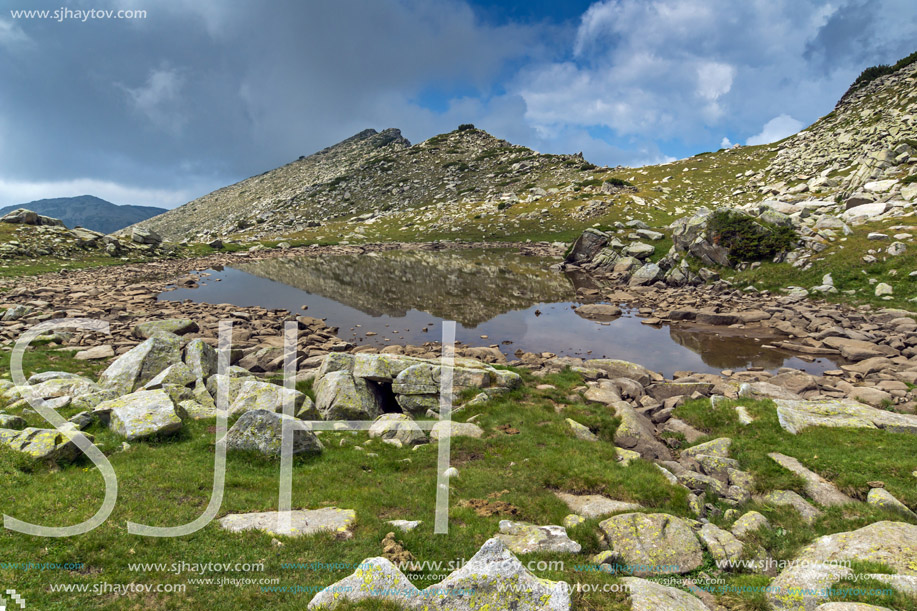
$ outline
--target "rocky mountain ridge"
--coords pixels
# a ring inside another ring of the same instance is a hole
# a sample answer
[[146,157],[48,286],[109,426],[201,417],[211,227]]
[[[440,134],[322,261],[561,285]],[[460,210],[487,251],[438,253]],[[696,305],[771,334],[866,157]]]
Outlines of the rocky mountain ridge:
[[503,193],[554,187],[582,179],[581,171],[595,168],[579,155],[542,155],[524,146],[512,145],[472,126],[465,127],[412,146],[397,129],[366,130],[333,146],[266,173],[219,190],[142,224],[170,239],[188,238],[205,240],[247,230],[253,236],[286,235],[336,218],[361,220],[387,212],[431,206],[440,209],[462,202],[498,199]]
[[166,212],[166,209],[152,206],[117,205],[92,195],[44,199],[0,208],[0,216],[20,208],[30,210],[42,215],[59,219],[69,228],[79,227],[106,234],[112,233],[120,229]]

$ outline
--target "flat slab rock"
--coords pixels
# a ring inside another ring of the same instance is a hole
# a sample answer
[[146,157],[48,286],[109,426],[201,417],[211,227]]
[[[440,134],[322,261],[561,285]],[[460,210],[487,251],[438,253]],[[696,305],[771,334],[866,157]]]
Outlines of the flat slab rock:
[[580,544],[569,538],[564,527],[555,525],[540,526],[527,523],[507,520],[501,520],[499,524],[500,533],[494,536],[501,540],[510,551],[519,554],[542,552],[565,553],[578,553],[582,550]]
[[272,535],[281,535],[293,537],[305,536],[323,532],[337,533],[349,537],[352,527],[356,520],[356,511],[348,509],[341,509],[334,507],[328,507],[312,510],[291,510],[290,529],[279,529],[278,522],[281,513],[276,511],[239,514],[230,514],[218,520],[223,529],[233,532],[240,532],[248,530],[259,530]]
[[825,506],[841,505],[855,502],[854,500],[841,492],[830,482],[804,466],[795,458],[774,452],[767,455],[786,469],[801,477],[804,482],[804,488],[808,496],[820,505]]
[[917,416],[890,412],[872,407],[851,399],[835,399],[811,401],[778,399],[774,401],[777,406],[777,416],[781,427],[793,434],[812,426],[883,429],[895,432],[902,432],[917,434]]
[[610,499],[601,495],[577,495],[561,492],[555,492],[555,495],[562,501],[576,514],[585,518],[595,518],[621,512],[638,510],[642,507],[638,504]]
[[630,513],[615,516],[602,521],[599,526],[610,548],[621,556],[623,564],[629,565],[631,573],[635,576],[648,576],[685,573],[695,570],[703,564],[703,557],[701,545],[689,522],[671,515],[660,513],[650,514]]

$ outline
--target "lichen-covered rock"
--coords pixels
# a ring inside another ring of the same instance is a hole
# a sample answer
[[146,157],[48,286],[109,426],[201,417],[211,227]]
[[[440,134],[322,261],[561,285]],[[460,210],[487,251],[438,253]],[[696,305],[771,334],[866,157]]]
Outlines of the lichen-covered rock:
[[316,376],[316,379],[320,379],[331,372],[344,371],[352,373],[354,369],[356,360],[356,355],[344,353],[330,353],[324,357]]
[[220,384],[225,382],[227,386],[227,397],[228,405],[230,405],[235,401],[242,386],[247,382],[262,382],[262,379],[249,375],[236,375],[232,373],[226,374],[214,374],[207,379],[206,385],[206,389],[214,401],[219,400],[219,388]]
[[603,521],[599,525],[610,548],[619,554],[627,565],[631,565],[633,574],[637,576],[682,573],[689,572],[699,567],[703,562],[702,548],[690,525],[686,521],[671,515],[659,513],[651,514],[629,513],[611,517]]
[[331,585],[317,593],[308,604],[309,610],[331,610],[344,603],[355,603],[366,600],[388,601],[409,609],[417,608],[421,598],[421,593],[393,563],[384,557],[375,557],[363,560],[353,574]]
[[188,399],[177,402],[175,405],[176,412],[183,421],[188,420],[204,420],[214,418],[217,416],[215,405],[206,405],[194,400]]
[[813,523],[822,513],[794,491],[780,490],[769,492],[764,498],[764,502],[776,506],[789,506],[795,509],[807,523]]
[[694,457],[698,455],[704,455],[724,457],[728,457],[732,439],[726,437],[722,437],[681,450],[681,455],[687,457]]
[[302,392],[271,383],[249,380],[242,383],[228,410],[230,417],[238,415],[251,410],[264,410],[272,412],[283,412],[284,401],[291,402],[293,408],[292,413],[296,413],[302,405],[306,397]]
[[554,582],[537,578],[495,537],[485,543],[469,562],[449,575],[446,579],[423,590],[421,608],[455,611],[481,611],[486,609],[522,611],[568,611],[571,607],[569,585],[564,582]]
[[666,460],[671,459],[671,453],[667,447],[657,439],[654,433],[652,423],[644,416],[640,414],[628,403],[624,401],[616,401],[611,405],[615,410],[615,415],[621,420],[614,436],[615,445],[638,452],[644,458]]
[[18,416],[7,414],[0,414],[0,428],[5,429],[22,430],[28,426],[26,421],[22,418]]
[[380,390],[373,383],[362,378],[355,378],[350,372],[341,370],[331,372],[321,377],[315,385],[316,408],[324,420],[373,420],[382,412],[383,400]]
[[701,600],[682,590],[637,577],[625,577],[620,580],[627,587],[631,602],[631,611],[711,611]]
[[102,388],[113,390],[121,394],[130,393],[144,385],[169,366],[181,362],[180,340],[177,336],[157,335],[146,340],[117,359],[102,373],[99,379],[99,384]]
[[806,468],[795,458],[774,452],[767,455],[783,467],[797,475],[803,479],[805,492],[813,500],[823,506],[841,505],[854,502],[854,500],[841,492],[830,482],[819,475]]
[[599,495],[577,495],[561,492],[555,492],[555,495],[569,507],[574,513],[587,518],[595,518],[619,512],[632,512],[642,507],[638,504],[615,500]]
[[576,437],[582,441],[595,442],[599,441],[599,438],[589,430],[589,428],[570,418],[566,418],[566,422]]
[[815,611],[894,611],[888,608],[864,603],[850,602],[833,602],[822,604],[815,608]]
[[131,393],[110,401],[103,402],[96,408],[95,413],[109,412],[109,427],[115,432],[130,441],[156,435],[164,435],[177,432],[182,426],[182,421],[176,412],[171,397],[163,389]]
[[408,416],[404,414],[389,413],[380,415],[369,429],[369,438],[395,439],[403,446],[422,444],[427,442],[427,437],[417,424]]
[[731,531],[737,538],[744,539],[750,534],[760,529],[765,529],[770,528],[770,523],[765,516],[756,511],[748,511],[737,519],[733,524]]
[[431,439],[438,440],[447,435],[452,438],[459,437],[466,437],[479,438],[483,436],[484,431],[477,425],[473,423],[466,423],[451,421],[441,421],[434,424],[431,430],[430,435]]
[[903,432],[917,434],[917,416],[892,412],[875,408],[850,399],[831,399],[812,401],[776,399],[778,420],[782,428],[794,434],[810,426],[857,428],[879,428],[895,432]]
[[218,364],[218,353],[212,346],[200,339],[194,339],[185,346],[184,353],[184,362],[189,368],[195,379],[200,379],[205,380],[217,372]]
[[872,488],[867,496],[867,503],[880,507],[891,510],[904,516],[913,519],[917,519],[917,515],[889,492],[883,488]]
[[654,379],[654,374],[648,369],[640,365],[626,361],[614,359],[586,359],[583,364],[585,368],[597,369],[605,372],[608,378],[625,378],[633,380],[645,386]]
[[566,529],[562,526],[552,525],[542,526],[521,522],[506,520],[501,520],[499,524],[500,533],[494,536],[501,540],[510,551],[520,554],[543,552],[562,553],[578,553],[582,550],[580,544],[572,540],[567,536]]
[[[780,573],[768,589],[768,599],[776,611],[812,611],[828,600],[817,590],[824,590],[843,578],[854,573],[850,567],[839,565],[840,561],[854,561],[884,564],[901,576],[917,577],[917,525],[882,520],[854,531],[843,532],[821,537],[802,550],[793,564]],[[893,582],[895,575],[866,575],[875,579]]]
[[174,385],[183,387],[194,383],[197,379],[188,366],[182,362],[178,362],[166,368],[143,386],[144,390],[153,390],[163,388],[168,385]]
[[[13,450],[24,453],[37,460],[48,460],[56,462],[69,462],[73,460],[80,454],[80,450],[72,440],[72,436],[78,432],[75,430],[62,432],[55,429],[42,429],[30,427],[20,430],[0,429],[0,444],[4,445]],[[91,440],[91,436],[86,436]]]
[[302,423],[294,418],[276,412],[260,409],[254,409],[243,413],[226,434],[227,450],[256,451],[266,455],[280,456],[282,447],[282,430],[284,419],[289,421],[288,426],[293,427],[292,442],[292,454],[319,454],[324,450],[323,446],[315,434],[310,430],[305,430]]
[[[740,569],[739,562],[743,559],[744,543],[731,533],[718,527],[711,523],[703,524],[697,535],[717,563],[731,563],[722,567],[727,570],[736,570]],[[766,557],[763,549],[759,549],[756,560],[764,560]]]
[[142,339],[146,339],[155,335],[166,334],[182,335],[198,331],[199,327],[195,322],[189,319],[166,319],[146,322],[138,324],[134,327],[132,332],[135,337]]
[[219,522],[222,528],[231,532],[240,532],[248,530],[259,530],[271,535],[281,535],[293,537],[305,536],[323,532],[329,532],[345,538],[350,538],[352,528],[356,521],[356,511],[334,507],[325,507],[313,510],[293,510],[289,512],[289,528],[280,520],[281,512],[275,511],[225,515]]
[[384,382],[391,383],[404,370],[414,365],[425,362],[421,359],[404,355],[388,354],[370,354],[360,353],[353,356],[353,363],[352,372],[354,376],[377,382]]

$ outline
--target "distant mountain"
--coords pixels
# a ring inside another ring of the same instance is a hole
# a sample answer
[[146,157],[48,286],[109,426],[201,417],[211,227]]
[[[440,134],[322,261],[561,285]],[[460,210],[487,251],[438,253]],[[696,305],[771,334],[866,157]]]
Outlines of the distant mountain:
[[46,199],[0,208],[0,216],[18,208],[28,209],[43,215],[61,219],[69,229],[78,226],[107,234],[166,212],[166,209],[156,207],[128,205],[117,205],[91,195]]

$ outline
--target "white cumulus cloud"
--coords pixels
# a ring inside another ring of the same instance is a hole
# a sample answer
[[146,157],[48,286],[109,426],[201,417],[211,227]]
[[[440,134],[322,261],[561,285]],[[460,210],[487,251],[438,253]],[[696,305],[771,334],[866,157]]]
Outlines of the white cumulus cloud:
[[781,114],[769,120],[763,127],[761,132],[747,139],[746,145],[752,145],[767,144],[781,140],[797,132],[804,126],[802,122],[786,114]]

